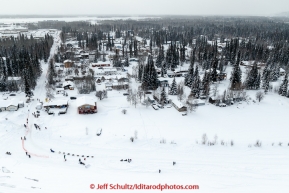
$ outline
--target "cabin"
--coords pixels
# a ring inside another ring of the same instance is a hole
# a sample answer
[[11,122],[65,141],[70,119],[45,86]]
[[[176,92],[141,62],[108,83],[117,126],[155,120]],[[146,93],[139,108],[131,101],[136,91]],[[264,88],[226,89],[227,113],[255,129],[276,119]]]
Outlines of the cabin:
[[[5,111],[17,111],[19,107],[19,102],[18,102],[14,99],[10,100],[4,100],[2,101],[1,99],[0,104],[0,112]],[[22,101],[23,105],[24,107],[24,104]]]
[[158,86],[161,87],[169,87],[169,83],[168,80],[158,80]]
[[112,90],[112,85],[113,87],[112,83],[108,83],[110,82],[106,83],[105,82],[105,86],[106,90]]
[[10,105],[6,107],[6,111],[17,111],[19,107],[18,108],[18,104],[10,104]]
[[94,67],[110,67],[111,65],[109,61],[105,62],[103,62],[91,63],[91,66]]
[[90,62],[94,61],[95,57],[95,54],[89,53],[89,60]]
[[79,114],[90,114],[97,113],[97,108],[96,99],[85,96],[84,96],[77,98],[77,110]]
[[204,106],[205,105],[205,101],[200,99],[194,99],[194,102],[196,106]]
[[220,103],[220,99],[217,98],[213,96],[211,97],[209,97],[209,103],[213,104],[217,104]]
[[71,81],[67,81],[63,83],[62,86],[64,90],[69,90],[67,89],[71,90],[74,90],[74,83]]
[[65,76],[65,81],[74,81],[74,80],[73,76],[67,76],[66,78]]
[[116,75],[117,73],[117,69],[115,68],[102,68],[100,69],[96,69],[95,71],[95,75],[99,75],[97,76],[104,75]]
[[155,102],[155,100],[154,100],[149,97],[147,97],[148,101],[152,104],[156,103]]
[[117,83],[112,83],[112,89],[120,90],[123,89],[128,89],[129,86],[127,82],[120,82],[122,83],[119,82]]
[[49,115],[54,114],[59,114],[57,115],[64,114],[68,111],[67,110],[69,105],[68,104],[68,100],[52,100],[54,101],[50,101],[43,103],[43,107],[47,110],[46,111]]
[[74,63],[70,60],[65,60],[63,63],[65,68],[72,68]]
[[180,101],[176,100],[174,100],[173,99],[172,104],[175,108],[177,110],[180,112],[184,112],[187,111],[187,107],[183,105]]

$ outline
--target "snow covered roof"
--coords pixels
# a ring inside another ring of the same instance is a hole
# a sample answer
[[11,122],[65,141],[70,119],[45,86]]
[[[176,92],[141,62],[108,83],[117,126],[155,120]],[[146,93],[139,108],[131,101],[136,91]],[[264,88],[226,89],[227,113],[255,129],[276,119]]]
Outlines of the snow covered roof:
[[74,86],[74,83],[71,81],[67,81],[63,82],[63,87],[70,85],[70,86]]
[[86,96],[82,96],[82,97],[77,98],[77,105],[78,107],[84,105],[90,105],[95,106],[96,104],[96,99],[95,99],[91,97]]
[[284,72],[286,71],[282,68],[280,68],[280,72]]
[[[217,71],[217,75],[218,74],[221,72],[219,70],[215,70]],[[206,72],[210,72],[210,69],[209,69],[207,70],[206,71]],[[211,69],[211,73],[213,71],[212,67]]]
[[113,83],[108,82],[104,84],[106,85],[104,86],[108,87],[111,87]]
[[105,84],[101,83],[102,84],[96,84],[96,90],[99,91],[105,90],[106,86],[105,88]]
[[56,91],[60,91],[64,90],[64,88],[56,88]]
[[200,99],[194,99],[195,102],[197,102],[197,104],[205,104],[205,101]]
[[104,71],[107,72],[116,72],[118,70],[115,68],[105,68]]
[[11,80],[16,80],[14,81],[21,80],[21,77],[10,77],[6,78],[10,81]]
[[213,100],[219,100],[219,98],[214,96],[209,97]]
[[19,102],[14,99],[10,99],[12,100],[0,100],[0,108],[3,107],[8,107],[12,105],[14,106],[18,106]]
[[121,83],[123,84],[116,83],[118,82],[113,82],[112,84],[113,86],[124,85],[128,85],[128,83],[126,82]]
[[177,100],[173,100],[172,103],[176,105],[174,106],[177,106],[179,108],[185,107],[184,106],[181,102]]
[[70,60],[65,60],[64,63],[71,62],[73,61]]
[[68,100],[63,100],[65,99],[61,100],[56,100],[48,102],[46,102],[42,105],[45,107],[46,106],[58,106],[67,105],[68,104]]
[[104,61],[106,62],[98,61],[100,62],[92,63],[91,62],[92,65],[103,64],[110,64],[110,61]]

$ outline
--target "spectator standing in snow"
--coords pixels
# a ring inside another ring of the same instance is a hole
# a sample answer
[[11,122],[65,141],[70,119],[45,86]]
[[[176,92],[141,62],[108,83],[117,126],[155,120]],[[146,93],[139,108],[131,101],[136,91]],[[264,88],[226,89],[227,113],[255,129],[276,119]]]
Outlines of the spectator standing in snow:
[[159,173],[161,173],[161,170],[159,170]]

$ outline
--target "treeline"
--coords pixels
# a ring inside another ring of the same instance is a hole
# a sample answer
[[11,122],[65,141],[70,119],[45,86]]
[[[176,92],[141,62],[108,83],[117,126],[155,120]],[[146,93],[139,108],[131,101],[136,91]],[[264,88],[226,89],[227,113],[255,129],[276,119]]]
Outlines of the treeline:
[[22,35],[18,38],[13,38],[13,37],[4,40],[0,40],[0,91],[12,91],[25,90],[25,92],[28,96],[32,96],[32,91],[35,87],[37,83],[37,79],[41,76],[42,70],[40,63],[40,60],[47,62],[50,52],[51,47],[53,43],[53,37],[47,34],[43,40],[34,40],[33,36],[29,37]]

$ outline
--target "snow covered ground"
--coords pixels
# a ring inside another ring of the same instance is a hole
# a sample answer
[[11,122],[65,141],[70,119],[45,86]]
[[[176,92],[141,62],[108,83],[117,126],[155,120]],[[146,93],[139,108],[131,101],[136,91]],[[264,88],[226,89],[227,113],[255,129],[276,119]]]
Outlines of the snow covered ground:
[[[89,115],[78,115],[76,107],[76,101],[70,100],[67,115],[53,116],[41,111],[39,118],[35,118],[31,113],[36,111],[37,100],[14,112],[0,112],[0,193],[34,192],[38,193],[65,192],[93,192],[98,191],[90,188],[90,184],[141,184],[156,185],[160,184],[198,185],[200,190],[191,190],[198,192],[215,193],[248,192],[277,192],[284,193],[289,191],[289,169],[288,165],[289,155],[289,134],[287,118],[289,106],[288,99],[269,92],[261,103],[243,103],[224,108],[209,104],[199,107],[196,112],[184,116],[173,108],[156,109],[139,105],[135,108],[129,104],[123,95],[124,91],[108,91],[108,98],[97,102],[98,113]],[[47,68],[48,64],[42,63],[43,73],[34,92],[35,98],[45,101],[45,85]],[[202,136],[206,132],[209,141],[213,141],[217,135],[217,145],[209,146],[201,144]],[[60,41],[56,32],[52,53]],[[13,96],[17,99],[25,101],[24,93]],[[138,138],[132,143],[129,138],[134,136],[136,130]],[[261,147],[253,146],[258,139],[263,143]],[[166,192],[182,192],[187,190],[162,190]],[[68,91],[68,96],[77,96],[74,91]],[[132,159],[131,163],[119,161],[128,158]],[[78,159],[82,160],[89,168],[79,164]],[[101,136],[96,135],[98,128],[102,128]],[[40,125],[41,130],[36,130],[34,124]],[[247,92],[253,99],[255,92]],[[127,109],[127,115],[121,114],[123,109]],[[28,117],[28,128],[23,127]],[[30,160],[25,153],[25,149],[31,156]],[[226,81],[219,86],[225,88]],[[138,192],[149,192],[144,190],[134,190]],[[13,155],[5,155],[8,150]],[[130,190],[121,190],[121,192],[132,192]],[[56,153],[51,153],[49,149],[53,149]],[[65,152],[67,161],[63,161]],[[159,143],[163,139],[167,143]],[[25,135],[27,140],[21,140]],[[225,145],[220,145],[223,139]],[[114,192],[120,192],[116,190],[110,190]]]
[[[90,184],[114,183],[123,184],[141,183],[146,184],[188,184],[199,185],[200,189],[195,191],[209,192],[288,192],[289,171],[288,164],[289,154],[287,122],[285,117],[288,112],[288,101],[278,96],[267,96],[264,101],[259,104],[242,104],[225,108],[221,108],[209,105],[199,108],[196,113],[183,116],[173,108],[161,109],[156,111],[149,107],[133,107],[128,105],[124,96],[120,93],[113,91],[109,93],[109,98],[98,102],[99,113],[91,115],[78,115],[73,101],[69,102],[70,106],[67,114],[58,116],[51,116],[42,111],[39,119],[28,114],[28,108],[32,112],[36,103],[15,112],[1,112],[0,135],[0,159],[1,167],[7,168],[11,173],[0,172],[0,192],[94,192],[89,188]],[[214,146],[201,145],[201,137],[203,133],[207,134],[209,140],[213,141],[216,134],[218,137],[218,144]],[[77,155],[91,156],[83,162],[89,165],[89,169],[79,164]],[[29,159],[25,154],[21,138],[27,133],[24,147],[33,156]],[[138,130],[138,139],[133,143],[128,139],[134,135],[134,130]],[[23,125],[26,119],[29,115],[29,130],[25,129]],[[98,128],[103,128],[102,136],[95,136]],[[262,147],[254,147],[256,140],[262,141]],[[65,163],[62,152],[70,153]],[[127,158],[133,159],[131,163],[119,161]],[[126,116],[120,112],[123,108],[128,110]],[[34,122],[41,127],[40,131],[35,129]],[[166,144],[160,143],[160,139],[166,139]],[[5,155],[5,151],[10,151],[12,155]],[[230,140],[234,140],[234,146],[230,145]],[[222,139],[226,145],[220,145]],[[51,147],[56,153],[50,152]],[[86,136],[86,126],[89,130]],[[279,142],[282,142],[282,146],[278,146]],[[177,163],[174,167],[172,161]],[[39,180],[34,181],[26,178]],[[176,190],[169,192],[180,192]],[[159,168],[162,172],[158,173]],[[252,147],[248,147],[251,143]]]

